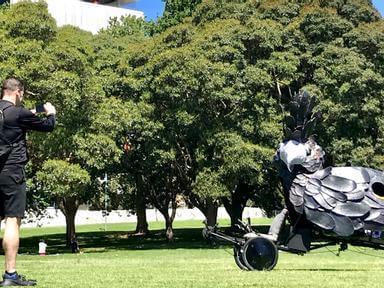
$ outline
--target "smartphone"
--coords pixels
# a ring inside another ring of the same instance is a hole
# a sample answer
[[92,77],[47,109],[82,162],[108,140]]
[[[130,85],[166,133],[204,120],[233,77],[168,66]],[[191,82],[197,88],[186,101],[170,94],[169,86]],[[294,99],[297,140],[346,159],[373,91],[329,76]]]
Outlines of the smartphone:
[[44,104],[41,104],[37,105],[35,109],[36,109],[36,113],[44,113],[45,111]]

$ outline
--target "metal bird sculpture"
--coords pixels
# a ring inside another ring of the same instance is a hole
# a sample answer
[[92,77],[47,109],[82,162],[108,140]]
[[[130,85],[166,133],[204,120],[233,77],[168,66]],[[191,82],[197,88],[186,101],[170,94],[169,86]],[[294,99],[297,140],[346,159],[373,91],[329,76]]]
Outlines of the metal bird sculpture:
[[301,225],[309,225],[336,236],[347,237],[359,232],[369,230],[384,231],[384,173],[378,170],[361,167],[328,167],[323,169],[324,151],[310,135],[320,116],[312,111],[315,105],[316,99],[305,92],[301,92],[294,95],[286,107],[290,114],[285,119],[285,125],[286,139],[280,146],[275,156],[275,161],[279,166],[279,173],[283,186],[284,196],[291,222],[302,223]]
[[[361,167],[328,167],[323,169],[324,151],[311,136],[312,131],[321,115],[312,112],[317,100],[304,91],[296,94],[289,99],[283,107],[290,114],[285,117],[285,139],[280,145],[274,159],[279,169],[279,173],[282,183],[286,207],[274,219],[267,234],[261,234],[247,226],[242,237],[238,238],[227,235],[214,227],[207,226],[203,231],[205,237],[231,242],[234,246],[234,259],[239,268],[246,270],[273,270],[278,260],[279,250],[300,254],[330,245],[340,244],[339,252],[346,250],[349,244],[378,249],[384,249],[384,242],[380,232],[384,229],[384,175],[382,171]],[[287,229],[281,229],[288,214],[289,216],[289,233],[280,233]],[[320,236],[315,243],[311,243],[313,236]]]

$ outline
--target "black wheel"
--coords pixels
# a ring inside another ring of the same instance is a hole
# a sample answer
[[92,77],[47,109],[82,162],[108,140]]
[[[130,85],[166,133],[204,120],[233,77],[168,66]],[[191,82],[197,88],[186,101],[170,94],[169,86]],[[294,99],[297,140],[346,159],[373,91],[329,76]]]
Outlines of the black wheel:
[[276,245],[270,240],[266,238],[262,237],[257,237],[248,240],[244,245],[242,254],[243,258],[243,262],[249,270],[272,270],[275,266],[277,262],[278,258],[278,251]]
[[249,269],[244,262],[243,257],[243,246],[237,245],[235,245],[233,249],[234,251],[234,256],[235,262],[240,269],[245,270],[249,270]]

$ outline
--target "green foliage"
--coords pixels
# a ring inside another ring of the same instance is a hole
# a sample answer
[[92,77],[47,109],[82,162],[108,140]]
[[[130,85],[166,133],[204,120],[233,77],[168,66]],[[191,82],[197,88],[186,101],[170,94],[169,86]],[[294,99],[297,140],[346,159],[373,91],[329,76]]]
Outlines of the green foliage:
[[0,10],[4,9],[8,9],[9,8],[10,0],[5,0],[1,2],[3,3],[1,4],[0,5]]
[[54,59],[55,68],[59,70],[69,71],[76,74],[81,77],[85,77],[91,61],[94,56],[93,53],[93,49],[90,43],[92,39],[90,32],[85,32],[77,28],[70,26],[65,26],[60,28],[57,34],[57,39],[53,42],[48,51]]
[[[241,136],[233,133],[223,132],[213,136],[213,138],[208,140],[208,145],[213,148],[208,148],[208,152],[212,150],[212,155],[206,155],[200,158],[200,165],[204,166],[208,165],[213,168],[204,168],[203,171],[211,169],[216,169],[216,177],[214,172],[213,175],[213,179],[219,177],[220,182],[227,187],[223,192],[221,197],[228,196],[228,192],[234,190],[240,179],[252,186],[261,186],[263,182],[263,173],[259,173],[270,163],[274,150],[258,146],[252,143],[244,141]],[[208,163],[207,159],[210,159]]]
[[221,175],[217,172],[215,172],[208,168],[204,168],[197,174],[196,179],[192,187],[192,192],[204,199],[208,199],[210,198],[215,199],[219,199],[224,196],[230,197],[230,192],[226,186],[222,182]]
[[268,58],[273,51],[279,48],[282,44],[282,28],[281,24],[273,20],[268,19],[264,20],[261,20],[253,16],[246,24],[247,30],[246,35],[244,40],[249,56],[251,64],[255,64],[258,59]]
[[125,41],[132,41],[132,39],[143,38],[151,33],[151,31],[153,28],[153,24],[145,21],[144,19],[138,18],[131,16],[123,17],[119,19],[115,17],[111,19],[107,28],[103,29],[98,33],[102,35],[105,34],[112,36],[114,38],[118,38],[125,37]]
[[[271,7],[262,7],[263,11],[262,18],[269,19],[271,19],[279,22],[284,25],[287,25],[300,14],[300,11],[301,5],[297,3],[293,3],[290,5],[275,5],[277,6],[272,5]],[[267,4],[266,2],[264,5]]]
[[158,19],[156,25],[154,29],[157,33],[161,32],[172,26],[174,26],[180,23],[187,17],[191,16],[195,10],[197,5],[203,1],[201,0],[163,0],[165,3],[165,11],[163,12],[163,16]]
[[[356,25],[363,22],[372,22],[380,20],[380,16],[378,12],[372,7],[372,3],[368,1],[360,0],[356,0],[354,1],[334,1],[332,2],[337,2],[333,6],[336,4],[337,9],[340,16],[350,21]],[[327,5],[333,5],[331,0],[330,3]]]
[[332,13],[326,11],[320,10],[316,10],[311,13],[307,13],[302,21],[300,27],[307,39],[309,43],[313,43],[320,42],[326,43],[334,39],[339,37],[353,29],[353,25],[348,21],[343,19]]
[[23,38],[27,40],[39,40],[47,43],[54,39],[56,32],[56,23],[52,16],[49,15],[47,9],[47,3],[40,1],[33,5],[31,5],[32,1],[23,1],[11,6],[10,10],[5,10],[4,16],[0,17],[0,27],[6,30],[7,35],[12,38]]
[[120,156],[123,150],[116,146],[116,142],[109,137],[105,135],[101,134],[92,134],[88,133],[83,137],[77,136],[74,140],[76,144],[76,149],[74,152],[74,156],[79,159],[82,159],[82,161],[88,169],[95,169],[100,171],[104,170],[109,166],[119,162]]
[[259,15],[259,11],[257,9],[260,5],[260,1],[256,0],[247,1],[241,0],[223,0],[219,1],[213,0],[206,0],[196,7],[196,11],[192,15],[192,22],[196,25],[203,25],[217,19],[235,19],[241,21],[243,24],[251,15]]
[[98,111],[93,115],[91,129],[107,135],[114,140],[122,133],[136,130],[140,122],[145,119],[141,119],[152,112],[151,106],[145,103],[135,103],[132,101],[124,101],[117,98],[111,97],[106,99],[98,105]]
[[42,168],[36,175],[37,182],[40,182],[44,190],[45,191],[54,197],[74,197],[81,198],[85,193],[90,183],[90,177],[87,171],[83,169],[77,164],[71,164],[65,161],[61,160],[48,160],[43,163]]
[[382,46],[384,34],[384,25],[383,21],[378,21],[380,22],[375,22],[366,24],[364,23],[355,28],[348,33],[343,35],[344,42],[346,47],[355,49],[356,50],[367,58],[374,63],[376,67],[381,67],[381,60],[380,51]]
[[202,0],[167,0],[165,6],[165,14],[172,16],[177,19],[178,19],[182,18],[184,14],[187,15],[191,15],[194,10],[195,6],[202,2],[200,1]]
[[[315,58],[315,62],[319,65],[315,72],[315,80],[328,99],[320,102],[320,109],[324,111],[323,132],[324,130],[323,138],[326,143],[332,143],[333,149],[327,150],[335,156],[334,161],[341,164],[352,163],[356,165],[375,166],[379,168],[373,160],[375,153],[381,153],[377,149],[381,146],[376,144],[378,140],[378,132],[381,115],[382,107],[381,103],[384,80],[380,74],[374,71],[374,64],[366,59],[363,54],[359,54],[350,49],[341,47],[329,46],[319,57]],[[350,144],[346,146],[345,144],[339,145],[339,141]],[[361,139],[368,141],[363,143]]]

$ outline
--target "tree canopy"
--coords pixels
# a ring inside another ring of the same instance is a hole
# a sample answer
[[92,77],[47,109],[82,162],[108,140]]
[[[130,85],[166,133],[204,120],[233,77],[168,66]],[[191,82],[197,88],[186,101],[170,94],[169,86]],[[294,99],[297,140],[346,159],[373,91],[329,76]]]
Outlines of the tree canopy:
[[[384,23],[370,0],[213,0],[191,1],[168,0],[164,17],[153,23],[134,18],[112,19],[109,27],[95,36],[73,27],[58,27],[48,13],[44,3],[22,3],[0,10],[0,79],[13,74],[25,79],[34,93],[27,101],[28,106],[47,99],[57,106],[59,125],[53,134],[46,136],[31,134],[31,177],[37,173],[36,190],[42,180],[46,165],[61,161],[87,172],[90,178],[83,200],[98,208],[102,192],[93,180],[107,172],[116,184],[112,196],[123,201],[124,208],[136,210],[141,224],[137,231],[146,231],[145,206],[156,206],[166,219],[167,237],[172,238],[172,224],[179,194],[184,197],[188,205],[198,207],[213,225],[216,220],[217,206],[225,205],[234,224],[241,217],[242,209],[251,202],[270,213],[281,205],[277,176],[270,163],[276,148],[283,137],[281,121],[283,116],[277,86],[294,90],[305,89],[318,97],[317,109],[322,115],[322,121],[316,132],[318,142],[326,149],[328,165],[359,165],[384,169],[383,69],[384,57]],[[118,202],[109,204],[117,208]]]

